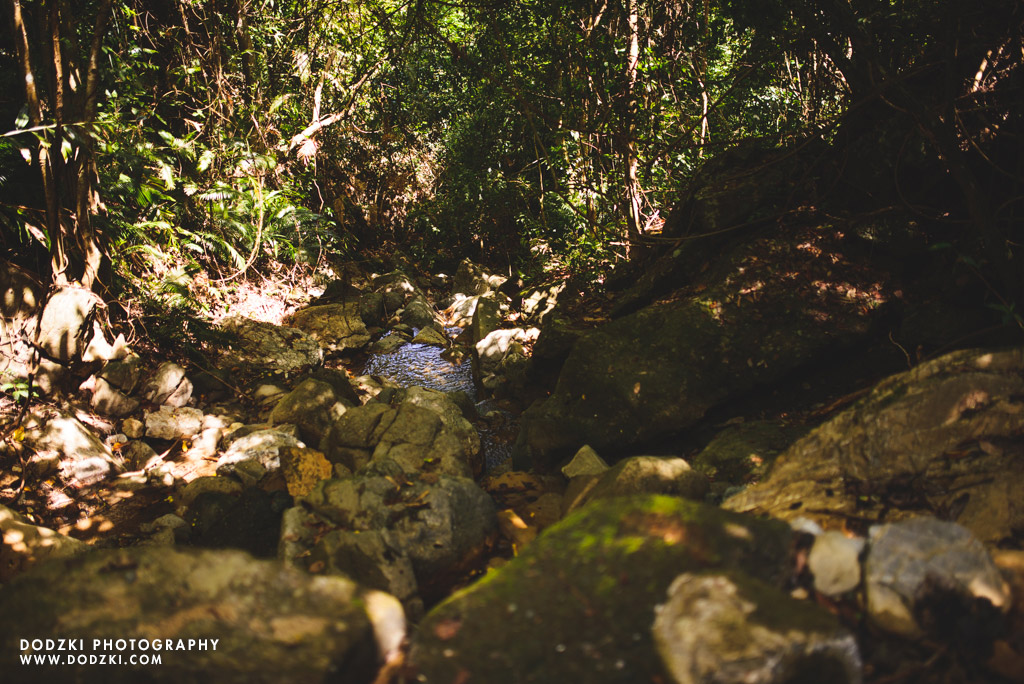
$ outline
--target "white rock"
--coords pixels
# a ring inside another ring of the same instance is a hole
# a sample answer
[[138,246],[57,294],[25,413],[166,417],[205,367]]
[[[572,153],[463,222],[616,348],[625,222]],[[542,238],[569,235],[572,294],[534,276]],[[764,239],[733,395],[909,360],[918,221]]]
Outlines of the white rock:
[[147,435],[152,438],[165,439],[183,439],[191,437],[199,433],[202,428],[204,415],[201,410],[187,407],[179,407],[161,406],[157,412],[145,412],[145,422]]
[[836,596],[855,589],[860,584],[861,570],[859,556],[864,547],[865,540],[861,538],[850,538],[837,531],[828,531],[818,537],[815,541],[808,558],[808,566],[814,577],[814,586],[817,591],[828,596]]

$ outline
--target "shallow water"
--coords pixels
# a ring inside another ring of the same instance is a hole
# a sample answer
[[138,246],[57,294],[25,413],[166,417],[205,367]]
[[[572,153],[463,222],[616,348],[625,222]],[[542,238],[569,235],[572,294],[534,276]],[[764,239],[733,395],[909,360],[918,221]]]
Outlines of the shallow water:
[[[467,393],[473,401],[477,402],[477,392],[473,382],[471,362],[467,360],[459,364],[454,364],[441,357],[442,347],[408,343],[391,353],[369,355],[362,369],[363,374],[380,376],[403,387],[418,386],[447,392],[462,391]],[[481,448],[487,473],[506,468],[511,456],[511,436],[517,426],[515,416],[506,412],[496,412],[490,421],[475,421],[481,440]],[[459,332],[458,327],[445,331],[450,337]],[[484,413],[493,407],[483,404]]]

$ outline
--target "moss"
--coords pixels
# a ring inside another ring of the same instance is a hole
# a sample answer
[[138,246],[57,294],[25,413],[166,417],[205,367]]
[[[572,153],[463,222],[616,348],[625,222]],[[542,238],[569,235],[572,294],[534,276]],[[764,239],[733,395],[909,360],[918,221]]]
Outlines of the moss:
[[412,659],[428,682],[451,682],[465,669],[473,681],[512,682],[585,681],[590,682],[636,682],[664,675],[650,635],[655,605],[665,599],[667,588],[679,573],[713,567],[746,567],[766,582],[778,581],[788,551],[789,529],[782,523],[758,520],[672,497],[647,496],[603,500],[592,503],[544,532],[518,558],[436,607],[422,623]]

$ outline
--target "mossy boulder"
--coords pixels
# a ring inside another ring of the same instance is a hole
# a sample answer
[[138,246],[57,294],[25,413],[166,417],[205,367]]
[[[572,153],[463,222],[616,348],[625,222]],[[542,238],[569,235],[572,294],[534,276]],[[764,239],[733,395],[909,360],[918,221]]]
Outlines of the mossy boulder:
[[[240,551],[183,552],[165,546],[100,551],[40,565],[3,587],[0,597],[0,667],[6,682],[247,682],[265,683],[346,681],[371,682],[377,669],[378,651],[368,607],[372,597],[353,582],[343,577],[315,577],[272,561],[259,561]],[[123,656],[123,666],[21,665],[21,639],[82,639],[83,647],[56,653],[59,657],[110,654]],[[130,665],[130,656],[161,656],[160,665]],[[119,651],[102,643],[133,639],[136,645]],[[191,650],[173,650],[179,639],[193,643]],[[393,598],[391,612],[401,612]],[[198,648],[199,639],[205,640],[206,648]]]
[[669,586],[680,573],[713,568],[734,568],[776,585],[784,575],[791,534],[784,523],[736,515],[702,504],[667,496],[642,496],[598,500],[543,532],[519,557],[433,609],[420,625],[409,659],[421,682],[447,683],[459,681],[519,684],[530,682],[610,682],[667,681],[651,632],[656,603],[664,601]]
[[[514,455],[517,467],[549,469],[587,443],[602,453],[624,452],[692,426],[711,408],[758,386],[780,381],[796,369],[832,356],[867,336],[884,299],[883,276],[846,261],[834,228],[823,226],[750,241],[720,259],[701,286],[690,288],[580,336],[569,355],[551,397],[525,411]],[[799,264],[799,270],[779,276],[786,264]]]

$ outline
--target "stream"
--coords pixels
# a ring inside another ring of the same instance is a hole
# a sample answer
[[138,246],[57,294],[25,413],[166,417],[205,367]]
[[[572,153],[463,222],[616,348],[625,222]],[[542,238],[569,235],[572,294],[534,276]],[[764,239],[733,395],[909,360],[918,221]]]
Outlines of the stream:
[[[473,380],[472,365],[468,359],[456,364],[442,358],[443,347],[415,343],[410,342],[389,353],[373,353],[369,354],[359,374],[377,376],[395,383],[402,387],[419,386],[448,393],[461,391],[467,394],[476,405],[479,419],[471,420],[477,428],[480,435],[485,471],[490,474],[509,468],[513,443],[518,427],[518,417],[502,409],[491,399],[479,400],[477,389]],[[445,332],[449,339],[460,332],[460,328],[447,328]]]

